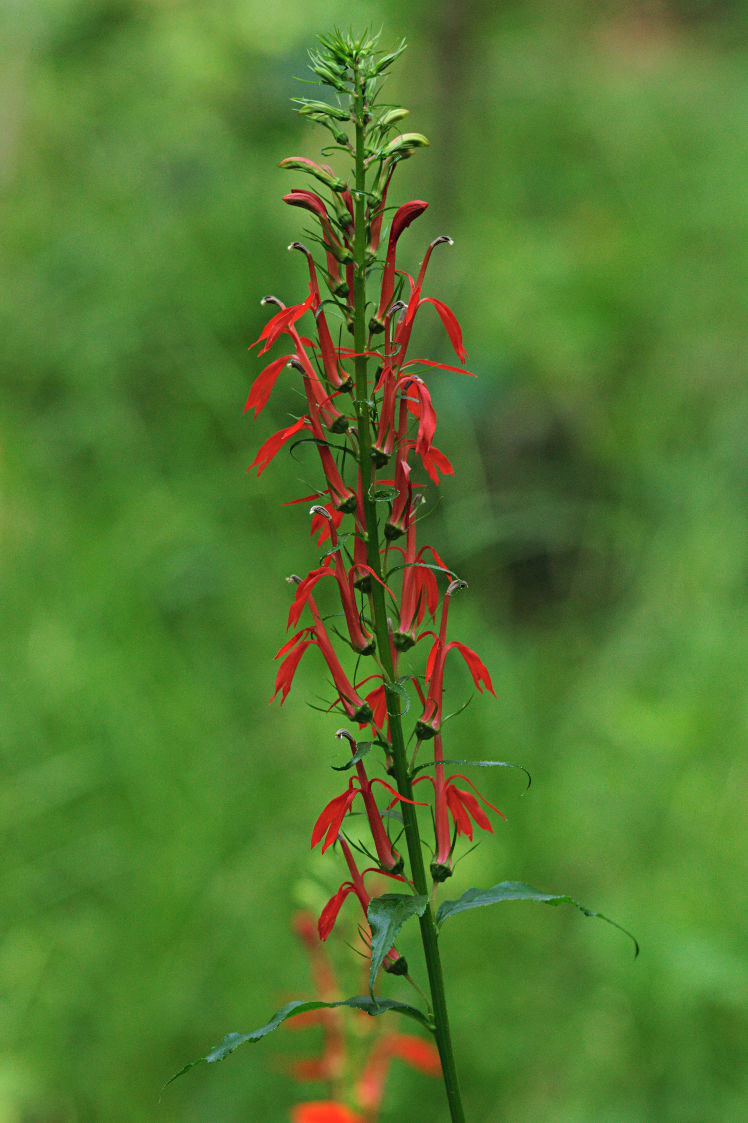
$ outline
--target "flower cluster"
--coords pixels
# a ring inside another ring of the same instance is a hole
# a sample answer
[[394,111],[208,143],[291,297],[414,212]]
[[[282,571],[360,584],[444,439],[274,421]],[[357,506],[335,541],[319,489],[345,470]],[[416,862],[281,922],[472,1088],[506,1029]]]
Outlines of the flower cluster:
[[[386,1078],[391,1061],[397,1059],[426,1074],[436,1076],[440,1074],[439,1054],[433,1043],[416,1036],[385,1028],[365,1014],[339,1008],[323,1008],[300,1016],[293,1024],[298,1028],[311,1025],[321,1026],[323,1033],[323,1046],[320,1056],[295,1061],[292,1071],[297,1080],[325,1084],[331,1098],[301,1102],[291,1109],[291,1123],[375,1123],[384,1094]],[[318,996],[325,1002],[334,1003],[342,995],[325,949],[319,942],[313,917],[304,911],[294,917],[294,927],[307,952]]]
[[[349,100],[349,108],[302,100],[301,111],[333,133],[332,151],[354,156],[355,179],[340,178],[331,166],[298,156],[281,160],[281,167],[314,180],[314,190],[296,185],[283,199],[311,216],[310,241],[320,253],[295,240],[289,248],[305,256],[309,295],[289,307],[273,296],[263,299],[276,310],[253,345],[262,356],[279,344],[285,353],[272,359],[254,380],[245,408],[259,416],[284,371],[301,380],[306,412],[263,442],[251,466],[261,474],[281,449],[293,442],[310,441],[316,448],[322,476],[319,492],[310,497],[311,532],[324,555],[305,577],[290,576],[294,591],[286,629],[293,632],[275,656],[279,663],[273,697],[286,701],[302,657],[316,647],[331,682],[330,709],[340,711],[359,731],[337,730],[350,747],[352,779],[322,810],[312,830],[311,847],[338,844],[349,875],[322,910],[317,930],[326,940],[347,897],[356,896],[366,918],[370,900],[365,879],[374,871],[408,886],[403,860],[384,825],[401,822],[404,804],[414,808],[413,785],[428,796],[434,827],[432,878],[437,883],[451,876],[455,844],[461,835],[472,841],[474,828],[493,830],[483,805],[498,813],[462,774],[446,775],[442,743],[445,672],[451,651],[463,657],[478,691],[494,692],[489,672],[475,651],[447,634],[451,598],[465,587],[431,545],[418,545],[418,531],[426,478],[435,485],[454,468],[434,442],[438,422],[430,385],[437,370],[470,375],[464,367],[410,355],[410,342],[421,310],[434,310],[461,365],[467,360],[460,325],[450,308],[427,292],[427,271],[433,251],[452,240],[442,235],[429,243],[415,278],[399,266],[401,236],[428,206],[416,199],[391,210],[387,201],[397,164],[428,142],[416,132],[391,136],[406,111],[376,104],[377,80],[392,58],[361,50],[355,57],[331,37],[325,55],[314,58],[312,69]],[[359,796],[371,834],[371,864],[361,870],[343,828]],[[406,745],[401,722],[411,702],[422,709],[413,727],[410,765],[395,767]],[[397,784],[373,777],[363,758],[372,750]],[[384,962],[385,969],[405,972],[403,961],[394,948]],[[331,593],[338,611],[325,612],[316,601]],[[416,646],[429,647],[424,666],[415,663]],[[430,742],[434,754],[423,764],[421,749]],[[377,281],[378,295],[366,298],[366,285]],[[351,123],[358,126],[355,144],[345,130]],[[387,806],[378,805],[375,792],[383,791]]]

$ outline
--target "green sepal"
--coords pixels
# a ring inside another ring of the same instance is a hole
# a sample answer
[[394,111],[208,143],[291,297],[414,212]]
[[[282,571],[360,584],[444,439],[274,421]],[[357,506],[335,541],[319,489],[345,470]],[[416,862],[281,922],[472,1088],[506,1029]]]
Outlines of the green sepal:
[[403,925],[413,916],[421,916],[428,905],[428,897],[424,895],[398,894],[385,894],[370,900],[367,916],[371,930],[371,963],[369,984],[372,995],[374,983],[378,972],[388,952],[392,948]]
[[319,101],[303,98],[292,98],[291,100],[299,106],[298,111],[300,114],[312,116],[319,115],[339,121],[350,121],[351,117],[349,112],[337,106],[335,106],[323,101]]
[[407,133],[399,135],[392,140],[382,149],[381,157],[384,158],[395,155],[401,158],[409,156],[417,148],[429,146],[429,142],[427,138],[421,134],[417,133]]
[[636,958],[639,953],[639,944],[635,937],[618,923],[598,912],[590,910],[567,895],[548,894],[538,891],[523,883],[515,882],[503,882],[487,890],[469,889],[457,900],[443,902],[436,914],[437,929],[451,915],[474,908],[510,900],[530,900],[555,906],[564,903],[571,904],[587,916],[602,919],[621,931],[631,939],[634,945]]
[[367,742],[358,742],[356,751],[346,763],[342,766],[330,765],[336,771],[345,771],[350,769],[367,755],[375,744],[372,740]]
[[192,1068],[203,1063],[214,1063],[224,1060],[243,1044],[256,1042],[269,1034],[285,1021],[293,1017],[322,1008],[349,1007],[363,1011],[373,1017],[389,1011],[403,1014],[419,1022],[429,1030],[433,1028],[431,1023],[424,1013],[415,1007],[394,1000],[384,999],[375,999],[369,995],[358,995],[345,1000],[334,1002],[294,1000],[276,1012],[267,1024],[256,1030],[246,1034],[230,1033],[205,1056],[187,1064],[165,1084],[164,1089]]
[[[523,766],[511,762],[484,760],[449,759],[439,762],[444,765],[448,765],[488,767],[503,767],[520,770],[528,777],[527,789],[531,786],[532,779],[529,771]],[[436,761],[430,761],[414,768],[412,774],[414,776],[420,772],[435,767]]]

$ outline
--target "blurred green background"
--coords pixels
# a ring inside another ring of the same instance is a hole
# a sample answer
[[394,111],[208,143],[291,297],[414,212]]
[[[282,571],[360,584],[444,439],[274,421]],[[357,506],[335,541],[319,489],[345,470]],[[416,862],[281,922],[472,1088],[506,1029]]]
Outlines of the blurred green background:
[[[282,577],[315,564],[305,509],[281,504],[312,489],[313,465],[280,458],[259,482],[245,468],[291,406],[281,392],[256,424],[241,412],[258,361],[246,351],[266,318],[258,299],[272,291],[291,303],[307,292],[303,259],[284,250],[305,223],[279,200],[294,181],[276,165],[285,154],[317,155],[325,137],[291,112],[314,36],[337,23],[382,26],[384,45],[410,40],[388,88],[433,145],[403,166],[396,197],[431,199],[431,207],[402,241],[402,264],[412,269],[436,234],[451,233],[456,247],[435,253],[428,286],[460,315],[475,381],[436,372],[431,382],[441,413],[439,442],[457,469],[442,487],[429,538],[471,586],[453,625],[489,664],[499,699],[478,699],[451,729],[450,755],[496,756],[525,763],[535,780],[528,794],[512,773],[481,775],[482,789],[509,817],[459,869],[449,893],[510,878],[571,895],[633,929],[643,946],[636,964],[624,936],[573,911],[518,904],[462,915],[443,934],[458,1056],[471,1121],[703,1123],[745,1117],[746,1087],[745,830],[748,634],[746,313],[748,309],[748,11],[739,0],[637,2],[400,0],[2,0],[0,129],[1,607],[0,1123],[282,1122],[296,1094],[283,1066],[312,1043],[283,1031],[215,1068],[199,1068],[158,1097],[163,1081],[230,1031],[256,1028],[287,998],[311,994],[306,965],[289,927],[294,900],[321,901],[337,886],[337,866],[308,857],[310,823],[337,789],[330,721],[304,705],[317,689],[311,660],[283,711],[267,707],[290,594]],[[381,1123],[444,1119],[441,1089],[424,1075],[394,1072]],[[451,361],[435,316],[418,350]]]

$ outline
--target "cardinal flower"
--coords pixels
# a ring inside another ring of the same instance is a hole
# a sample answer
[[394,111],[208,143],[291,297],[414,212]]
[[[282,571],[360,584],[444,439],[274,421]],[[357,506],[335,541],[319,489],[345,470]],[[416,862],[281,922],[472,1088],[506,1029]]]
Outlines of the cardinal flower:
[[[502,812],[482,796],[468,779],[463,774],[455,774],[445,778],[441,735],[437,733],[434,740],[435,776],[420,776],[414,783],[414,787],[424,779],[433,785],[435,794],[434,819],[436,839],[436,853],[430,869],[435,881],[443,881],[452,874],[451,856],[458,836],[463,835],[472,841],[473,835],[473,822],[483,830],[493,834],[491,823],[480,804],[479,799],[504,819]],[[475,794],[454,784],[454,779],[461,779],[472,788]],[[454,838],[450,830],[449,822],[450,814],[454,824]]]
[[[378,778],[370,781],[361,760],[356,763],[358,782],[351,779],[346,790],[327,804],[316,821],[312,834],[311,845],[312,849],[324,838],[322,852],[328,849],[338,838],[345,816],[350,810],[357,795],[362,795],[378,858],[383,870],[399,872],[403,864],[402,859],[391,845],[372,791],[373,784],[379,784],[386,788],[393,797],[391,805],[398,801],[416,805],[414,801],[402,796],[387,782]],[[335,736],[347,739],[355,756],[356,742],[347,730],[340,729]]]
[[[373,718],[371,708],[357,693],[347,676],[336,654],[312,596],[307,597],[314,620],[314,627],[306,628],[292,637],[276,654],[275,659],[285,656],[276,676],[275,691],[269,702],[274,700],[278,693],[282,692],[281,705],[285,701],[291,688],[292,682],[302,656],[310,645],[315,644],[322,653],[338,693],[338,699],[349,719],[365,725]],[[294,575],[288,580],[298,585],[302,580]]]
[[[365,887],[364,880],[367,873],[375,873],[392,878],[402,883],[405,879],[399,875],[378,869],[374,867],[359,871],[357,867],[350,848],[345,839],[339,838],[339,844],[351,874],[351,881],[344,882],[323,909],[318,921],[318,932],[322,942],[327,939],[334,926],[343,903],[351,893],[356,894],[366,918],[371,898]],[[406,974],[407,968],[405,961],[393,946],[387,954],[383,965],[385,969],[396,974]]]
[[440,731],[442,715],[444,666],[447,654],[452,649],[458,650],[467,663],[476,686],[479,692],[483,691],[484,686],[491,694],[495,694],[488,670],[475,652],[459,641],[446,642],[446,629],[449,603],[454,592],[467,586],[464,581],[454,580],[446,591],[443,603],[440,630],[429,654],[426,671],[426,678],[428,682],[428,691],[423,714],[416,725],[416,735],[421,739],[430,739]]

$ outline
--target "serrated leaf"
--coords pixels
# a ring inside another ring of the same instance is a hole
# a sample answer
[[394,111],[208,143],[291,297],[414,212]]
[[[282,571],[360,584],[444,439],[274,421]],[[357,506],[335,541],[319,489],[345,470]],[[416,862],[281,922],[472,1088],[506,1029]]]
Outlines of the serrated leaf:
[[372,748],[375,742],[369,741],[367,742],[358,742],[356,751],[346,763],[342,766],[331,765],[332,769],[338,771],[345,771],[350,769],[367,755]]
[[385,894],[371,900],[367,914],[372,936],[371,947],[371,963],[369,984],[372,995],[376,976],[388,952],[392,948],[403,925],[414,916],[421,916],[428,905],[428,897],[424,895],[398,894]]
[[410,697],[404,687],[404,682],[408,681],[408,678],[403,678],[394,682],[384,682],[385,691],[396,694],[405,701],[405,707],[401,712],[401,716],[406,716],[410,708]]
[[392,502],[399,494],[398,489],[390,485],[377,485],[370,488],[368,494],[370,499],[375,502]]
[[334,1002],[295,1000],[278,1010],[265,1026],[246,1034],[230,1033],[205,1056],[186,1065],[167,1082],[164,1089],[192,1068],[203,1063],[214,1063],[223,1060],[244,1044],[257,1042],[274,1030],[286,1020],[304,1013],[322,1008],[349,1007],[363,1011],[373,1017],[389,1011],[397,1012],[414,1019],[430,1030],[433,1029],[431,1023],[424,1013],[416,1008],[405,1003],[387,999],[376,999],[369,995],[358,995],[345,1000]]
[[[531,773],[524,767],[512,762],[485,760],[449,759],[440,762],[444,765],[472,766],[485,767],[504,767],[522,771],[527,777],[528,781],[527,788],[531,787]],[[436,761],[430,761],[416,767],[413,771],[413,775],[435,766]]]
[[590,910],[567,895],[547,894],[534,889],[526,884],[517,882],[503,882],[487,890],[469,889],[457,901],[444,901],[437,911],[436,920],[437,929],[450,916],[466,910],[510,900],[530,900],[555,906],[564,903],[571,904],[587,916],[601,919],[617,928],[631,939],[635,948],[635,959],[639,952],[639,944],[635,937],[619,924],[600,913]]

